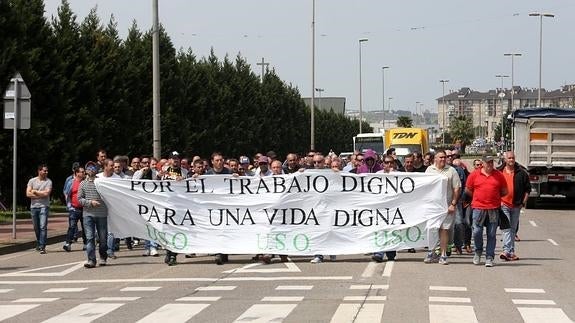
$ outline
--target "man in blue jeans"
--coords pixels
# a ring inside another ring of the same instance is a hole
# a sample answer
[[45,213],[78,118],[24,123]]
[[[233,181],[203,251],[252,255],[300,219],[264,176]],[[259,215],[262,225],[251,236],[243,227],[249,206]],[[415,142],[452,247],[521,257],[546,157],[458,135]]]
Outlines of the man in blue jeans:
[[31,204],[30,206],[33,225],[37,241],[37,249],[42,254],[46,254],[45,248],[47,241],[47,221],[49,213],[49,209],[50,197],[52,189],[52,181],[47,177],[48,173],[48,167],[44,164],[42,164],[37,167],[38,176],[33,178],[28,181],[26,192],[26,196],[31,199]]

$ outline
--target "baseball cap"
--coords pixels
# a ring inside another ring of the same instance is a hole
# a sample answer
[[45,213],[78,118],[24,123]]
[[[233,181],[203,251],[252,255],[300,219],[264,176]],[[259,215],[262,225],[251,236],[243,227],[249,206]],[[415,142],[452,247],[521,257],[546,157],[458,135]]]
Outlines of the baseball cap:
[[244,156],[240,158],[239,161],[240,164],[250,164],[250,161],[248,157]]
[[260,163],[269,163],[268,157],[264,156],[260,156],[262,157],[259,157],[258,162],[258,163],[262,164]]
[[495,160],[493,159],[495,158],[491,155],[483,155],[482,160],[483,162],[487,162]]
[[85,168],[86,171],[91,171],[96,172],[98,168],[98,165],[94,162],[92,161],[90,161],[86,163]]
[[80,166],[79,162],[74,162],[72,165],[72,171],[76,171]]
[[170,156],[173,160],[173,158],[178,158],[179,160],[180,156],[179,153],[176,151],[172,151],[174,152],[171,152]]

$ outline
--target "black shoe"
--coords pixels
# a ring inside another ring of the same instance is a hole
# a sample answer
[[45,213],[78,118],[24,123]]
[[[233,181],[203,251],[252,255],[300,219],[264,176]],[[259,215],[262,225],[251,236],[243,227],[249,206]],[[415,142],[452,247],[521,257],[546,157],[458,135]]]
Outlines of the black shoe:
[[47,253],[45,249],[46,248],[41,248],[39,252],[41,253],[39,254],[46,254]]
[[173,266],[177,265],[177,260],[175,256],[171,256],[173,257],[169,257],[169,259],[167,263],[168,266]]
[[88,261],[88,262],[84,264],[84,267],[89,269],[97,267],[96,266],[96,264],[92,261]]
[[416,253],[416,250],[414,248],[410,248],[409,250],[408,248],[408,253]]
[[63,250],[67,251],[65,252],[69,252],[71,251],[71,247],[70,245],[66,243],[67,244],[63,245]]
[[380,255],[375,255],[375,253],[372,257],[372,261],[373,259],[374,261],[379,263],[383,262],[383,257]]
[[168,264],[170,261],[170,256],[167,254],[166,254],[164,259],[164,263]]
[[222,254],[217,254],[215,257],[215,263],[218,265],[223,265],[223,259]]

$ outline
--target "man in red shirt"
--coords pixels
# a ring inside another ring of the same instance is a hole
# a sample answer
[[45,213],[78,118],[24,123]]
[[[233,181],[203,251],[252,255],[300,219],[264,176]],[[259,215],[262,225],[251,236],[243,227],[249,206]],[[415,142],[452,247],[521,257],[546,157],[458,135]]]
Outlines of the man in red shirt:
[[479,265],[483,249],[483,226],[486,226],[487,234],[486,259],[485,267],[493,267],[493,262],[495,254],[496,234],[502,197],[508,194],[507,185],[504,177],[500,171],[494,169],[494,157],[490,155],[486,155],[482,157],[483,167],[478,169],[471,173],[466,182],[466,193],[472,196],[472,200],[471,205],[473,209],[472,213],[473,225],[473,235],[475,247],[475,254],[473,260],[474,265]]

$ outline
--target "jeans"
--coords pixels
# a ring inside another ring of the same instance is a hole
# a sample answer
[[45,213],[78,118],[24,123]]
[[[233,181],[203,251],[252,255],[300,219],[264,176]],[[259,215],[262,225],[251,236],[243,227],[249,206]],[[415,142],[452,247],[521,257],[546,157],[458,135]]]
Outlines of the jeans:
[[[108,245],[107,253],[109,257],[113,257],[116,243],[114,234],[112,232],[108,232],[107,237],[107,247]],[[118,243],[119,245],[119,240]]]
[[503,212],[509,220],[510,228],[503,230],[503,251],[510,254],[514,254],[515,252],[514,246],[515,238],[519,222],[519,218],[521,209],[520,207],[508,207],[502,204],[501,208]]
[[31,208],[31,216],[36,237],[37,241],[37,245],[39,249],[44,249],[46,245],[47,241],[47,223],[49,212],[49,207],[42,207],[40,208]]
[[471,227],[470,224],[470,219],[467,215],[467,208],[464,209],[460,203],[457,203],[456,214],[454,229],[455,230],[454,237],[454,246],[461,248],[466,245],[470,245],[470,238],[471,234],[468,234],[468,230],[469,232]]
[[[478,221],[480,214],[483,210],[477,209],[473,209],[472,215],[473,221],[473,236],[475,247],[475,254],[482,254],[483,250],[483,225],[479,224]],[[491,223],[487,217],[484,224],[486,227],[487,240],[486,253],[486,258],[494,259],[495,255],[496,239],[496,235],[498,224],[497,222]]]
[[95,242],[95,235],[98,234],[99,246],[98,250],[99,252],[100,258],[106,260],[108,256],[107,253],[107,237],[108,233],[107,224],[107,217],[96,217],[88,216],[84,218],[84,225],[86,233],[87,242],[86,246],[86,250],[88,261],[96,263]]
[[396,256],[397,252],[395,251],[389,251],[385,252],[381,251],[379,252],[375,252],[374,255],[375,256],[379,257],[383,259],[384,257],[384,252],[387,257],[388,260],[394,260]]
[[66,244],[70,244],[74,241],[76,233],[78,230],[78,221],[80,221],[82,230],[82,236],[84,244],[86,243],[85,231],[83,227],[83,214],[82,209],[73,209],[73,208],[69,210],[69,225],[67,233]]
[[144,247],[145,250],[150,250],[150,248],[158,248],[158,244],[154,241],[149,240],[145,240]]

